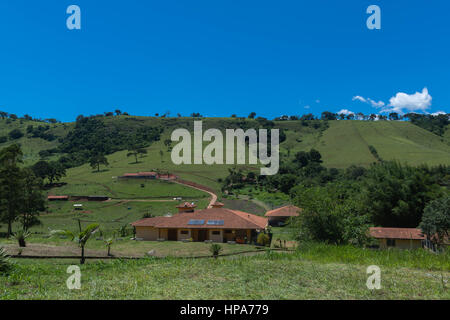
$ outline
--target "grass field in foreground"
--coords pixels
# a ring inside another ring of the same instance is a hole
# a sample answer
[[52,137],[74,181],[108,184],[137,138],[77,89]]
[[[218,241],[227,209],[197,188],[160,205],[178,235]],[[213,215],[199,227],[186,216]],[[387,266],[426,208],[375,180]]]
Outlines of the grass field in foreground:
[[[178,241],[167,241],[163,242],[149,241],[138,241],[130,240],[130,236],[119,241],[115,241],[111,247],[111,254],[118,257],[145,257],[149,251],[155,250],[153,256],[162,257],[188,257],[211,256],[209,249],[212,244],[196,242],[191,242],[185,243]],[[29,256],[76,256],[80,255],[80,249],[77,244],[66,239],[53,238],[47,239],[34,237],[28,241],[27,247],[22,249],[22,255]],[[86,247],[86,255],[94,257],[103,257],[107,255],[107,249],[103,241],[96,234],[88,243]],[[220,254],[228,254],[242,252],[252,252],[261,251],[261,248],[253,245],[225,244],[220,244],[224,250]],[[20,251],[16,241],[10,240],[1,240],[0,245],[4,247],[10,255],[15,255]]]
[[450,299],[450,294],[443,279],[449,279],[450,273],[400,267],[381,266],[381,290],[367,290],[366,283],[368,276],[366,272],[368,265],[345,263],[321,263],[302,258],[300,253],[274,253],[253,256],[213,259],[187,259],[171,258],[161,259],[149,258],[137,261],[111,261],[103,262],[89,261],[81,267],[82,277],[82,289],[71,291],[66,288],[67,267],[79,261],[45,260],[15,260],[16,270],[8,276],[0,276],[0,299],[190,299],[378,299]]

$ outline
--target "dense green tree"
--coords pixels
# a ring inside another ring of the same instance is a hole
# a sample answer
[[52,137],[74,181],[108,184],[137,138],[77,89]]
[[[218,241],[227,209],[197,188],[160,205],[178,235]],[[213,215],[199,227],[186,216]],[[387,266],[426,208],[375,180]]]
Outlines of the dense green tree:
[[100,167],[101,165],[108,166],[109,164],[109,163],[105,155],[101,153],[97,153],[91,156],[89,161],[90,165],[93,169],[97,169],[98,173],[100,171]]
[[139,161],[138,160],[138,156],[143,156],[141,155],[147,154],[147,150],[138,144],[136,143],[135,143],[131,145],[128,150],[127,157],[131,157],[133,156],[135,157],[135,161],[136,165]]
[[429,169],[425,167],[416,168],[394,162],[383,162],[372,166],[368,171],[362,185],[362,200],[375,225],[386,227],[407,227],[416,228],[419,224],[421,220],[423,211],[428,202],[439,197],[442,191],[435,179],[429,172]]
[[0,197],[1,221],[6,223],[8,227],[7,233],[10,237],[12,234],[12,224],[17,218],[23,204],[23,173],[19,166],[22,161],[23,154],[19,145],[14,144],[0,151]]
[[13,130],[9,132],[9,136],[11,140],[16,140],[22,138],[24,136],[23,132],[19,129],[13,129]]
[[33,226],[41,224],[39,218],[38,220],[39,213],[45,210],[45,197],[42,192],[42,179],[36,177],[31,169],[24,169],[23,194],[24,192],[22,206],[20,210],[19,219],[22,225],[24,231],[26,231]]
[[447,238],[448,240],[450,236],[450,196],[448,195],[446,196],[435,200],[431,202],[425,207],[423,216],[419,227],[422,229],[423,233],[427,235],[433,242],[441,246]]

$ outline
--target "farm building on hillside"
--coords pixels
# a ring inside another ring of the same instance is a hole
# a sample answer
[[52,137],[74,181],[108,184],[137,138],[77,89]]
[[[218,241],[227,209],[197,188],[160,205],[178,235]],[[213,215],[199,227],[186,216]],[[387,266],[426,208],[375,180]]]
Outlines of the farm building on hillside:
[[208,240],[220,243],[231,241],[236,241],[237,243],[254,242],[258,233],[266,229],[268,225],[268,221],[266,218],[239,211],[222,208],[211,208],[192,212],[184,213],[180,213],[171,217],[159,217],[143,219],[131,224],[136,228],[136,238],[148,241],[166,240],[173,241],[179,241],[191,239],[196,242],[203,242]]
[[290,218],[291,217],[297,217],[302,210],[302,209],[292,205],[288,205],[290,206],[286,206],[269,211],[264,215],[269,219],[269,224],[272,226],[277,226],[286,222],[286,220]]
[[47,201],[67,201],[69,200],[69,196],[55,196],[49,195],[47,199],[49,200]]
[[126,173],[122,176],[118,178],[120,179],[158,179],[158,173],[154,172],[140,172],[136,173]]
[[422,248],[426,239],[426,237],[420,229],[412,228],[394,228],[372,227],[369,231],[370,236],[378,240],[379,247],[383,249],[389,248],[410,249]]

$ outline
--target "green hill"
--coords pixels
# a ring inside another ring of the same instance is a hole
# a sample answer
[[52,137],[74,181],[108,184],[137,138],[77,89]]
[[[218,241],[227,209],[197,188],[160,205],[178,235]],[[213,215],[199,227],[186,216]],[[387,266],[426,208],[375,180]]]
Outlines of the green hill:
[[[82,181],[98,185],[105,185],[114,190],[111,177],[121,175],[126,172],[157,170],[166,171],[179,175],[181,178],[209,186],[220,191],[219,179],[226,176],[231,165],[185,165],[177,166],[172,163],[169,150],[164,144],[165,140],[170,138],[172,131],[178,128],[185,128],[192,131],[194,120],[202,120],[204,129],[215,128],[222,130],[229,128],[250,128],[270,126],[282,129],[286,138],[280,149],[283,156],[292,155],[299,151],[308,151],[312,148],[319,150],[327,167],[345,168],[351,165],[367,166],[376,161],[368,146],[373,146],[383,160],[394,159],[414,165],[425,164],[433,165],[450,164],[450,129],[442,138],[409,122],[397,121],[333,121],[325,122],[316,120],[311,122],[293,121],[279,121],[271,122],[237,118],[166,118],[123,116],[98,118],[104,123],[106,132],[119,133],[127,133],[146,127],[161,127],[162,131],[159,141],[151,143],[147,149],[149,153],[136,164],[132,158],[127,158],[126,143],[118,149],[123,149],[108,156],[110,166],[104,171],[96,174],[87,164],[69,170],[65,182]],[[41,159],[38,152],[59,147],[69,132],[75,127],[74,123],[50,124],[20,119],[15,121],[0,120],[0,136],[6,136],[14,129],[20,129],[25,135],[20,139],[0,144],[0,149],[16,141],[22,145],[25,156],[25,165],[30,165]],[[34,137],[26,131],[31,124],[35,129],[39,126],[48,126],[46,132],[56,136],[52,141]],[[102,187],[96,193],[110,194],[109,190]],[[65,154],[54,154],[49,159],[55,159]],[[256,169],[255,166],[244,166],[245,169]]]
[[382,121],[378,122],[354,121],[332,121],[329,128],[314,146],[318,150],[322,153],[325,165],[329,167],[344,168],[352,164],[357,165],[364,166],[368,165],[376,160],[369,150],[369,146],[374,146],[380,157],[385,160],[396,160],[413,165],[427,164],[429,165],[450,164],[450,145],[448,137],[441,137],[407,122]]

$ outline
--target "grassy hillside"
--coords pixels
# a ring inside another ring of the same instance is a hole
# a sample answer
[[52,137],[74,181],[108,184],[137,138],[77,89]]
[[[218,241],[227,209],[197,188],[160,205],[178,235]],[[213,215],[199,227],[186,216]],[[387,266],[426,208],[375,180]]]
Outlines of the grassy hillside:
[[429,164],[427,165],[450,164],[450,144],[448,139],[433,134],[408,122],[401,122],[385,121],[375,122],[353,121],[330,121],[330,128],[326,130],[314,147],[320,151],[323,157],[325,165],[329,167],[344,168],[353,164],[356,165],[366,166],[376,161],[369,149],[370,145],[374,146],[383,160],[397,160],[412,165]]
[[[4,148],[14,143],[18,143],[22,146],[22,150],[24,154],[24,165],[31,165],[40,160],[39,152],[44,150],[53,149],[59,145],[58,139],[66,136],[73,125],[69,123],[67,124],[49,124],[41,122],[19,119],[15,120],[7,119],[0,119],[0,137],[8,137],[8,141],[0,144],[0,148]],[[49,128],[46,132],[54,135],[55,139],[52,141],[48,141],[41,138],[32,138],[30,134],[27,134],[27,127],[32,125],[35,129],[40,126],[48,126]],[[16,140],[9,139],[8,134],[15,129],[19,130],[25,135],[21,138]],[[51,159],[56,160],[56,156]]]

